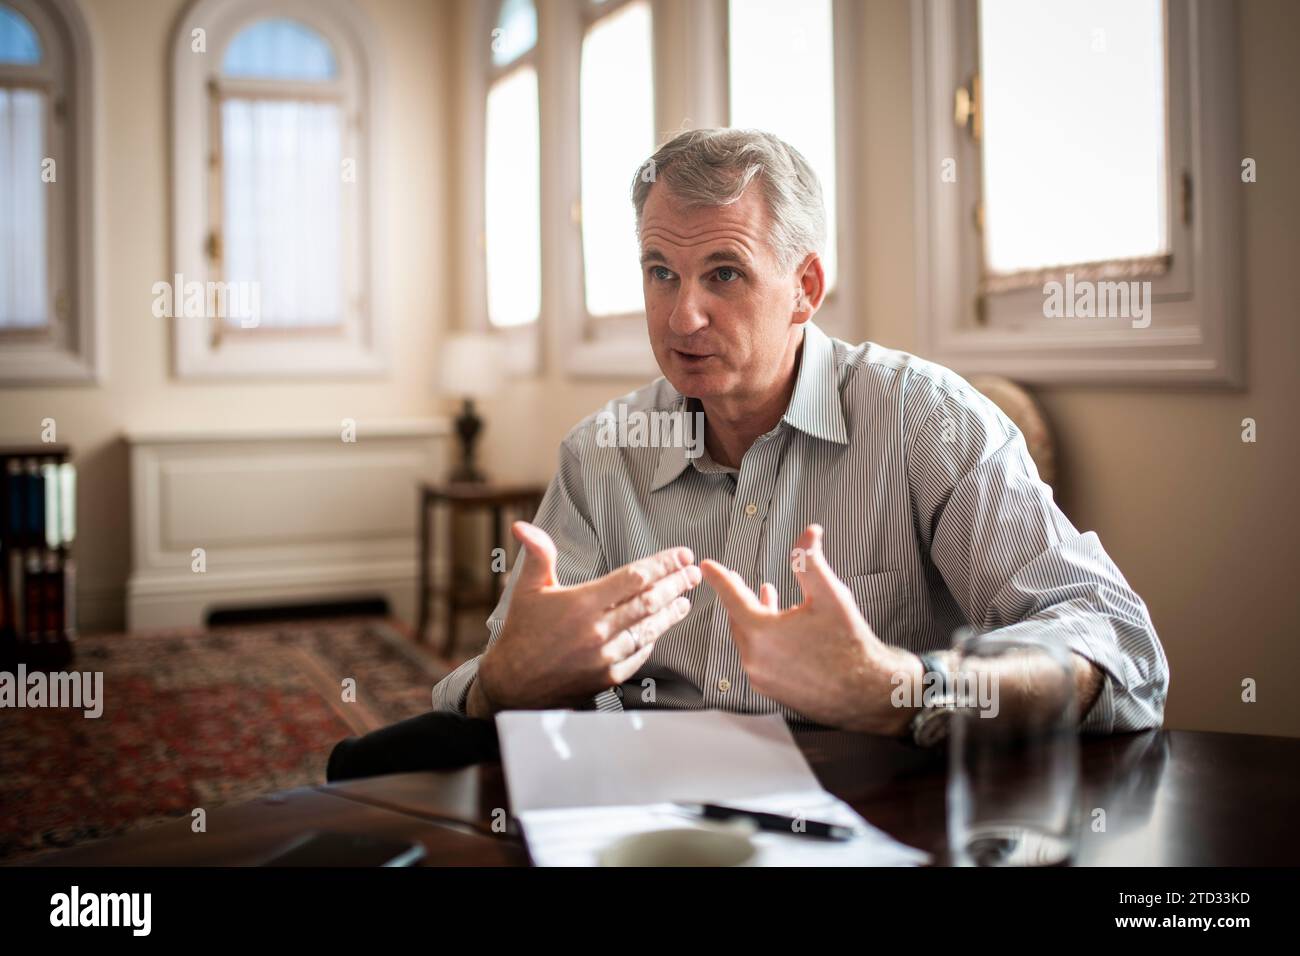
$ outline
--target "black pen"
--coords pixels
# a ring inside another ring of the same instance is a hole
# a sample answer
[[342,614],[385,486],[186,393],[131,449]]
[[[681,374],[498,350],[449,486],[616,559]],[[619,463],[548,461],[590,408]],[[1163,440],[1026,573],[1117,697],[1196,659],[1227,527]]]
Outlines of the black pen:
[[848,840],[857,835],[851,827],[758,811],[713,804],[699,804],[677,803],[678,807],[693,815],[712,820],[727,820],[739,818],[751,821],[761,830],[833,840]]

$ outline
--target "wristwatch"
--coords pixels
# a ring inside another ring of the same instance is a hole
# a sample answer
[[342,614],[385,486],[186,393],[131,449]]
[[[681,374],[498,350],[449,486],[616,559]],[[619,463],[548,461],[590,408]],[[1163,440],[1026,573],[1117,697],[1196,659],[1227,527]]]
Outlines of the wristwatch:
[[[947,736],[952,715],[955,710],[955,697],[950,673],[942,657],[937,654],[928,653],[920,655],[922,667],[921,696],[920,707],[910,724],[912,739],[917,746],[932,747]],[[930,689],[935,678],[931,675],[937,675],[938,684],[934,691]]]

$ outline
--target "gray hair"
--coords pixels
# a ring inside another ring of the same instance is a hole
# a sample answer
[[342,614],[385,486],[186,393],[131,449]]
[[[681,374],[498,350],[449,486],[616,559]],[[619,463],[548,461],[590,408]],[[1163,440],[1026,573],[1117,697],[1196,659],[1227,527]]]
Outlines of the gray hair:
[[638,170],[630,192],[635,209],[638,235],[645,203],[654,182],[661,181],[677,197],[691,205],[720,206],[736,202],[755,178],[759,181],[771,220],[770,240],[783,269],[793,268],[808,252],[822,253],[826,239],[826,216],[820,181],[806,159],[793,147],[772,134],[757,130],[717,128],[691,130],[680,134],[660,147]]

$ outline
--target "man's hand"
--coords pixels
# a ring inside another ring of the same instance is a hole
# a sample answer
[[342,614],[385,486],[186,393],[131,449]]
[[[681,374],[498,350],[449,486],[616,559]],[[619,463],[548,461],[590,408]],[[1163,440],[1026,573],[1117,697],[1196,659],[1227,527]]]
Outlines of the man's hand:
[[567,588],[556,583],[556,547],[547,533],[527,522],[515,522],[511,529],[525,550],[524,562],[514,587],[507,618],[499,637],[482,658],[466,707],[471,716],[487,716],[498,710],[570,706],[631,678],[651,655],[656,639],[688,614],[691,604],[683,595],[700,583],[701,573],[689,548],[669,549],[624,566],[596,580]]
[[806,559],[794,568],[804,599],[800,605],[783,611],[779,607],[776,588],[764,582],[757,597],[740,575],[709,559],[701,564],[704,578],[715,590],[729,614],[732,635],[752,687],[816,722],[847,729],[896,735],[905,731],[912,712],[891,705],[895,673],[917,681],[922,673],[919,657],[881,642],[858,609],[851,592],[828,565],[822,549],[823,528],[809,524],[797,544]]

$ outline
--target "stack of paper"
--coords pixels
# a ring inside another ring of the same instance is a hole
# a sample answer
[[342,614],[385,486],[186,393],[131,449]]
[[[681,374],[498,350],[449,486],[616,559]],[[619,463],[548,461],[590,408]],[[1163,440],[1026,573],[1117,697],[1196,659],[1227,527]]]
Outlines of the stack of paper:
[[595,865],[600,851],[622,837],[651,830],[702,825],[681,813],[677,802],[715,803],[847,826],[859,835],[850,841],[834,841],[768,831],[755,834],[756,865],[916,865],[928,862],[928,854],[904,845],[871,826],[848,805],[825,791],[818,783],[780,715],[743,715],[717,711],[636,711],[613,713],[558,711],[506,712],[496,717],[512,812],[520,821],[534,862],[540,865]]

